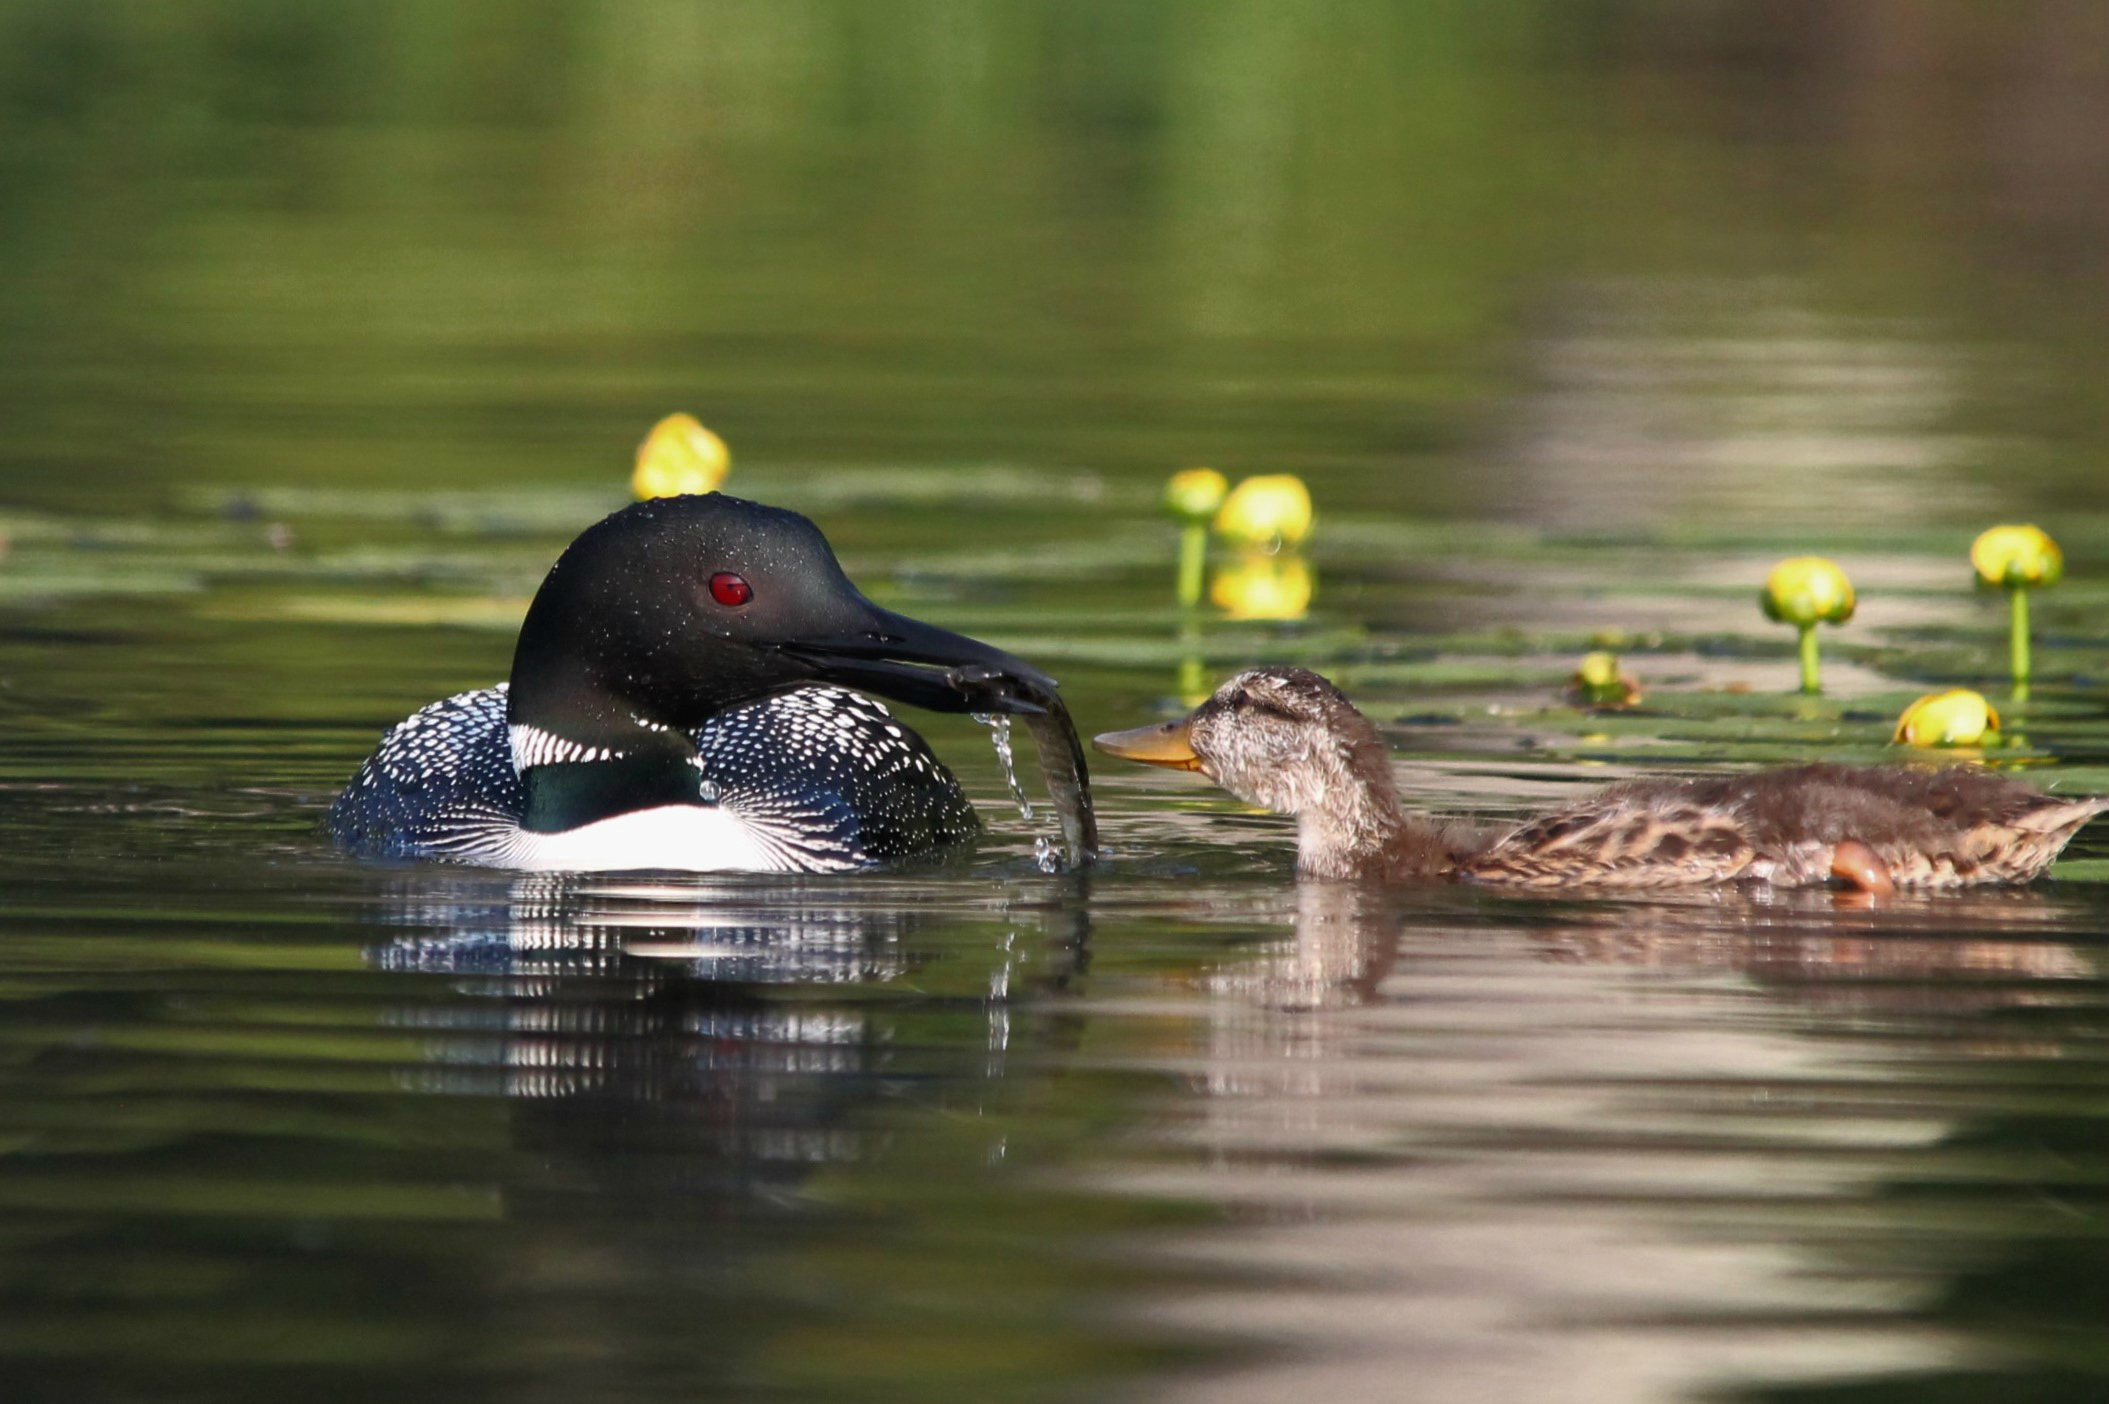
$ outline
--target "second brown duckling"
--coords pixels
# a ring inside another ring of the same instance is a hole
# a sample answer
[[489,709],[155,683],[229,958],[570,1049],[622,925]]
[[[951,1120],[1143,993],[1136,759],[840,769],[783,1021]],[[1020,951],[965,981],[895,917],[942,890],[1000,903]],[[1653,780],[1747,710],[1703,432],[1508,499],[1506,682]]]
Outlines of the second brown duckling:
[[1578,886],[1657,888],[1731,882],[1802,886],[1836,882],[1873,892],[2029,882],[2042,874],[2082,825],[2109,806],[2109,799],[2059,797],[1981,768],[1812,764],[1750,773],[1631,781],[1517,825],[1447,825],[1403,809],[1392,777],[1386,748],[1376,729],[1329,680],[1301,668],[1269,667],[1240,673],[1183,720],[1097,736],[1096,747],[1117,757],[1200,772],[1244,801],[1299,819],[1299,870],[1312,877],[1409,881],[1461,880],[1539,888]]

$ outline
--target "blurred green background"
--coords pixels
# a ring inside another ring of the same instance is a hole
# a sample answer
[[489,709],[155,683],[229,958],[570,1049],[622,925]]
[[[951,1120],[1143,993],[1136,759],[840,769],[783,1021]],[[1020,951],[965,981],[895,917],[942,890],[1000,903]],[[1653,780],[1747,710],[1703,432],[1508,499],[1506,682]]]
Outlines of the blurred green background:
[[0,13],[0,490],[18,505],[151,508],[193,482],[472,488],[613,481],[644,425],[687,407],[728,437],[756,495],[767,463],[1034,462],[1150,479],[1187,462],[1306,471],[1323,501],[1406,512],[1572,522],[1950,514],[2104,507],[2103,296],[2109,210],[2109,15],[2087,0],[1998,6],[1970,0],[1528,0],[1263,4],[1251,0],[607,3],[458,0],[7,0]]

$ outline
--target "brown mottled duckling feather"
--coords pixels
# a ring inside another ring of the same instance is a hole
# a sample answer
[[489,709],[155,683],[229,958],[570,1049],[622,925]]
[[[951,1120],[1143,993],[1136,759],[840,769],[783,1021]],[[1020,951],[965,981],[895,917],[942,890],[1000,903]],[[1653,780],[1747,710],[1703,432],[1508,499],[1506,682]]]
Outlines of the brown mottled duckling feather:
[[1530,821],[1459,864],[1459,877],[1540,887],[1582,882],[1623,887],[1659,887],[1749,879],[1791,887],[1825,882],[1834,875],[1836,846],[1855,841],[1873,852],[1897,887],[1926,888],[2028,882],[2041,874],[2080,827],[2106,807],[2101,799],[2060,799],[1995,773],[1967,768],[1852,767],[1815,764],[1749,774],[1630,782]]
[[1865,767],[1813,764],[1754,773],[1629,781],[1508,829],[1445,825],[1405,812],[1399,801],[1377,730],[1328,681],[1303,669],[1265,667],[1234,677],[1185,721],[1098,737],[1099,747],[1115,755],[1202,772],[1244,800],[1299,818],[1299,868],[1311,876],[1470,881],[1537,888],[1589,885],[1633,890],[1751,880],[1792,887],[1840,880],[1873,891],[2022,883],[2040,876],[2082,825],[2109,806],[2109,799],[2055,797],[1993,772],[1973,768]]

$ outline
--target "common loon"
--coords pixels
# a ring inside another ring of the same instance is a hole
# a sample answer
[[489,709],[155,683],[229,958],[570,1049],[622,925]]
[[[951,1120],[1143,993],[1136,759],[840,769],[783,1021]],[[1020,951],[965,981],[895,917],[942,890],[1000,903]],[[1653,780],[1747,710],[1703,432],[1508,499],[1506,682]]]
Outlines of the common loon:
[[919,736],[851,686],[934,711],[1036,715],[1055,683],[1022,660],[980,642],[876,607],[850,583],[817,526],[799,514],[715,493],[641,501],[588,528],[560,555],[535,596],[519,633],[509,682],[426,705],[390,731],[327,813],[326,829],[341,846],[362,858],[427,859],[540,871],[624,869],[838,871],[928,854],[972,836],[980,825],[957,781]]

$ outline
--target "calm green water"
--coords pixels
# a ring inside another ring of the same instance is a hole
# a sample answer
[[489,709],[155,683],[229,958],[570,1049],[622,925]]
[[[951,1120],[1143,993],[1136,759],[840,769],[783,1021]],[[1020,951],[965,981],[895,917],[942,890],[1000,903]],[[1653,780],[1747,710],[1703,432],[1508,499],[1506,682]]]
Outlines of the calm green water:
[[[2103,21],[2089,5],[1221,4],[14,3],[0,5],[0,1392],[9,1400],[2082,1400],[2109,1384],[2109,831],[2083,836],[2051,885],[2020,894],[1839,909],[1826,897],[1561,901],[1296,886],[1289,829],[1174,774],[1100,770],[1108,861],[1082,878],[1040,875],[984,733],[960,718],[923,727],[985,808],[989,840],[944,868],[850,879],[557,880],[345,863],[316,838],[317,815],[385,726],[431,698],[503,677],[523,603],[565,540],[621,500],[630,447],[660,413],[692,408],[735,446],[734,490],[811,512],[875,597],[1045,662],[1087,730],[1169,715],[1186,685],[1261,659],[1323,667],[1389,726],[1410,794],[1441,811],[1514,812],[1638,770],[1881,754],[1895,711],[1930,686],[1990,682],[2003,652],[1999,603],[1971,596],[1962,552],[1990,520],[2040,520],[2064,541],[2072,578],[2038,602],[2040,686],[1990,756],[2064,789],[2109,789],[2109,515]],[[1320,502],[1308,619],[1181,626],[1168,601],[1173,541],[1152,507],[1165,472],[1193,463],[1305,474]],[[1751,603],[1773,559],[1830,551],[1862,589],[1861,617],[1827,641],[1827,698],[1793,700],[1791,644]],[[1559,701],[1578,654],[1611,633],[1649,692],[1637,713],[1586,715]]]

